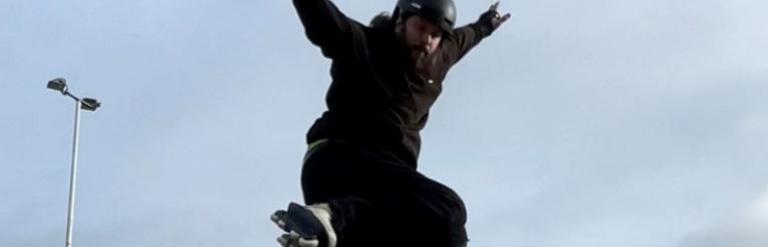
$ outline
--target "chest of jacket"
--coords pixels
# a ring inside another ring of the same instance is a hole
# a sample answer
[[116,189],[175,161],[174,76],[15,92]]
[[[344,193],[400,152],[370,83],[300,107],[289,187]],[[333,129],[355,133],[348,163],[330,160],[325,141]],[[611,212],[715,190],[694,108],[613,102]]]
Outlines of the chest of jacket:
[[360,28],[353,34],[353,47],[343,56],[335,57],[332,72],[335,86],[340,91],[350,91],[345,94],[353,94],[360,104],[371,105],[377,105],[390,108],[409,126],[417,125],[424,120],[430,108],[442,91],[442,83],[449,67],[444,54],[440,49],[417,62],[412,60],[409,56],[408,51],[403,48],[395,34],[367,28]]

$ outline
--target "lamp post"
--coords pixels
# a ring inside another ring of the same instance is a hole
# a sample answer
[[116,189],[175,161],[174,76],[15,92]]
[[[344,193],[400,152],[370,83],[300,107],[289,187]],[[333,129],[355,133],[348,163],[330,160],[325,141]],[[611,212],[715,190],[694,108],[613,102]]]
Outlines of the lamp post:
[[70,177],[69,196],[68,213],[67,220],[66,243],[65,247],[72,247],[72,237],[74,221],[75,192],[76,182],[76,175],[78,151],[80,110],[94,111],[102,105],[98,100],[91,98],[79,98],[69,92],[64,78],[56,78],[48,82],[47,87],[53,90],[58,91],[63,95],[68,96],[75,100],[76,104],[72,154]]

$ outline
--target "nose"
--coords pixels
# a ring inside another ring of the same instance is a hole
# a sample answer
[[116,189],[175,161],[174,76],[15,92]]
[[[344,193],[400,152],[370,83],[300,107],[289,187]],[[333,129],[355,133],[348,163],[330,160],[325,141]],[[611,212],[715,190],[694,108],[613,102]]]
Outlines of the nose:
[[431,35],[429,34],[423,34],[421,37],[421,39],[422,43],[427,44],[429,44],[431,40]]
[[429,46],[437,40],[437,37],[433,35],[429,34],[426,34],[422,36],[421,41],[424,46],[427,47]]

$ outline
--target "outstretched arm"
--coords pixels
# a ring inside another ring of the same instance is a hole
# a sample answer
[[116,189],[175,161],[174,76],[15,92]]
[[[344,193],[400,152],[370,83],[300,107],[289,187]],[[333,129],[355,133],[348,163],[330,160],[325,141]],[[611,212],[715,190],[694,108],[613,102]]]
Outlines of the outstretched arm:
[[325,56],[332,57],[338,53],[340,47],[346,45],[345,40],[350,40],[350,36],[352,21],[347,17],[329,0],[293,0],[294,5],[305,29],[305,33],[310,41],[321,48]]
[[453,33],[446,42],[447,48],[453,64],[456,63],[484,38],[489,36],[499,27],[512,16],[508,13],[502,16],[497,10],[500,3],[498,1],[491,5],[488,11],[482,14],[479,19],[475,22],[463,27],[455,29]]

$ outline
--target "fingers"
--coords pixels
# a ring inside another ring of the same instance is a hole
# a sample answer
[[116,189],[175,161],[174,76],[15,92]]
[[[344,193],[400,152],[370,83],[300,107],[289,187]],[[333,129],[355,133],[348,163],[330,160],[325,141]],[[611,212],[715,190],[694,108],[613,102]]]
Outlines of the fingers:
[[489,9],[489,10],[494,11],[496,11],[497,10],[499,5],[500,5],[500,1],[497,1],[491,5]]
[[496,29],[509,19],[510,19],[512,15],[508,13],[503,16],[499,17],[496,18],[491,21],[492,24],[494,29]]
[[489,9],[489,11],[497,12],[496,13],[496,15],[494,19],[498,20],[499,23],[502,23],[508,20],[511,16],[510,12],[502,16],[498,13],[498,8],[500,4],[500,1],[497,1],[491,5]]
[[512,15],[509,13],[506,14],[500,18],[499,22],[502,23],[503,23],[509,19],[510,19]]

